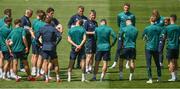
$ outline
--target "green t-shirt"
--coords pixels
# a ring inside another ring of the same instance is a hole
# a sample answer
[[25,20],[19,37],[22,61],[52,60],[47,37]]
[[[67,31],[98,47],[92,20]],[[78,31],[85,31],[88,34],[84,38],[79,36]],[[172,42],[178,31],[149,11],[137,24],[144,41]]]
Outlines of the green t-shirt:
[[[36,35],[40,29],[42,27],[46,25],[46,23],[41,20],[37,19],[36,18],[33,22],[32,27],[35,34]],[[36,43],[35,39],[32,39],[32,44],[36,44]]]
[[179,49],[180,39],[180,27],[177,25],[175,24],[171,24],[167,26],[166,29],[162,32],[164,32],[163,35],[165,35],[167,39],[167,48],[170,49]]
[[7,38],[9,41],[9,39],[13,41],[11,42],[13,42],[11,46],[12,52],[20,52],[24,51],[25,47],[25,46],[23,42],[23,37],[25,37],[26,33],[24,29],[21,27],[16,27],[18,28],[14,28],[8,36]]
[[136,40],[138,35],[138,31],[134,26],[130,25],[129,25],[125,27],[124,27],[121,32],[120,34],[122,38],[123,42],[124,49],[125,48],[136,48]]
[[[102,25],[98,27],[95,29],[95,37],[97,44],[97,51],[110,51],[111,47],[112,46],[114,45],[117,39],[116,37],[116,33],[114,32],[112,28],[106,25]],[[110,43],[110,39],[112,35],[112,45]]]
[[0,19],[0,27],[1,27],[5,24],[4,19],[8,16],[4,16],[4,17]]
[[0,28],[0,34],[2,41],[0,42],[1,46],[1,50],[5,52],[9,51],[8,50],[7,46],[6,45],[6,39],[10,33],[11,31],[10,26],[9,28],[6,24]]
[[[86,30],[81,26],[76,26],[74,27],[70,29],[69,28],[68,35],[75,44],[80,45],[83,39],[83,36],[86,35]],[[72,45],[72,49],[75,49],[76,47]]]
[[[5,24],[5,22],[4,21],[7,16],[4,16],[4,17],[0,19],[0,27],[4,26]],[[11,23],[10,25],[10,29],[12,29],[13,28]]]
[[145,28],[144,32],[143,33],[143,38],[144,38],[146,42],[145,47],[145,49],[155,51],[159,50],[158,49],[159,39],[161,31],[161,28],[158,26],[153,24]]
[[155,25],[162,27],[164,26],[164,17],[161,16],[156,20]]
[[130,12],[124,13],[126,12],[122,12],[118,14],[117,19],[117,23],[120,28],[121,29],[125,27],[126,27],[126,21],[127,19],[131,19],[133,27],[134,25],[135,27],[136,20],[135,15]]
[[43,27],[46,23],[41,20],[37,19],[36,18],[33,22],[33,23],[32,27],[35,33],[37,33],[41,27]]

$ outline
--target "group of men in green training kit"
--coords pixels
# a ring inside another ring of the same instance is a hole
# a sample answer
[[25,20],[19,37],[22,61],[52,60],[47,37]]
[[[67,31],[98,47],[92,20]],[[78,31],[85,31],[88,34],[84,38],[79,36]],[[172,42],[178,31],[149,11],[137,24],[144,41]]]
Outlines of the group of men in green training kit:
[[[12,25],[11,9],[4,9],[4,17],[0,19],[0,79],[8,80],[15,79],[18,83],[22,77],[17,75],[18,69],[22,71],[27,73],[27,81],[34,81],[42,77],[46,83],[53,79],[50,75],[52,69],[55,71],[56,76],[54,79],[58,82],[62,82],[59,73],[59,69],[57,47],[62,38],[63,31],[63,27],[60,23],[54,16],[55,11],[52,7],[48,7],[46,11],[42,10],[36,10],[36,17],[31,24],[30,18],[32,17],[33,13],[32,9],[27,9],[24,16],[19,19],[14,19],[14,25]],[[115,68],[119,60],[119,79],[122,80],[123,78],[123,62],[126,58],[126,68],[130,68],[129,81],[133,80],[134,76],[136,53],[136,42],[138,35],[138,30],[135,26],[136,22],[136,18],[134,14],[130,12],[130,4],[126,3],[122,6],[124,11],[120,12],[117,16],[117,24],[119,28],[119,32],[117,36],[113,29],[107,25],[107,19],[101,19],[98,26],[98,24],[96,21],[96,10],[89,10],[89,15],[87,18],[84,14],[84,6],[78,6],[78,10],[76,14],[71,17],[68,23],[68,35],[67,40],[71,45],[71,49],[69,58],[68,73],[67,81],[70,82],[72,81],[72,71],[74,68],[74,66],[82,70],[81,82],[87,82],[87,74],[92,73],[93,75],[92,81],[96,81],[100,62],[103,61],[102,66],[102,72],[100,76],[100,81],[104,81],[109,62],[111,58],[111,48],[115,45],[117,40],[117,49],[115,54],[115,58],[113,65],[109,69]],[[157,9],[152,10],[152,15],[149,20],[150,25],[145,28],[142,35],[142,38],[145,42],[145,56],[147,69],[148,79],[147,83],[153,83],[152,77],[151,62],[152,56],[157,68],[157,82],[161,81],[161,69],[163,65],[163,50],[166,42],[167,53],[166,57],[168,60],[168,65],[171,77],[168,81],[177,81],[177,72],[178,64],[177,60],[179,55],[180,35],[180,27],[175,24],[177,17],[175,14],[170,15],[170,17],[161,17]],[[32,48],[31,65],[31,70],[28,61],[28,55]],[[76,58],[77,60],[76,66],[75,64]],[[18,68],[18,64],[20,64],[20,68]],[[19,59],[20,63],[17,63]]]

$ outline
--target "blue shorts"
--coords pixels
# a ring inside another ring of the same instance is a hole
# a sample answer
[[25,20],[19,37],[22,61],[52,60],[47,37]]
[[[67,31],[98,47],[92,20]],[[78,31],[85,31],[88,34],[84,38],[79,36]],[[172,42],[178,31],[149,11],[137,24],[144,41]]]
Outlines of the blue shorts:
[[35,54],[39,55],[40,53],[40,47],[38,45],[34,44],[32,44],[32,54]]
[[96,62],[97,61],[101,61],[103,59],[105,61],[110,61],[110,51],[97,51],[95,57]]
[[4,57],[5,60],[10,60],[11,58],[11,57],[10,53],[6,51],[2,51],[2,53]]
[[178,59],[179,55],[179,50],[177,49],[167,49],[167,55],[166,56],[168,60],[174,59]]
[[17,60],[18,59],[23,60],[27,60],[27,55],[29,54],[27,54],[23,51],[19,52],[13,52],[13,58]]
[[53,49],[53,51],[43,51],[42,49],[42,55],[41,53],[42,59],[50,60],[48,59],[52,60],[56,58],[56,53]]
[[136,49],[134,48],[124,48],[123,50],[125,58],[128,60],[132,59],[136,59]]
[[96,44],[95,40],[91,39],[90,38],[87,42],[86,40],[85,49],[86,54],[95,54],[96,50]]
[[77,56],[79,60],[80,59],[81,60],[86,58],[85,51],[83,47],[79,52],[75,52],[75,50],[73,49],[71,50],[70,55],[70,60],[76,60]]

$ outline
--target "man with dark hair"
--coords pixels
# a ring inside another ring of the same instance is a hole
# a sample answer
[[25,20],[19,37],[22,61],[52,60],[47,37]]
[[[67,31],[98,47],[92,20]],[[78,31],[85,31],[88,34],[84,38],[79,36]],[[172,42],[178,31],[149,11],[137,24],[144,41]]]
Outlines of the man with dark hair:
[[153,57],[155,64],[157,68],[157,75],[158,77],[157,82],[159,82],[161,78],[161,69],[159,61],[159,54],[158,49],[159,39],[161,31],[161,28],[159,26],[155,25],[156,17],[152,16],[150,19],[150,21],[151,25],[147,26],[144,31],[143,34],[143,40],[145,40],[145,54],[146,58],[147,70],[149,80],[145,83],[153,83],[152,76],[151,63],[152,57]]
[[[76,14],[72,16],[71,17],[68,23],[68,27],[69,29],[75,26],[76,26],[76,21],[81,20],[83,20],[83,24],[84,23],[89,19],[85,16],[84,15],[84,8],[85,10],[84,6],[78,6],[77,10],[78,8],[78,10]],[[77,61],[76,68],[80,68],[80,59],[77,59]],[[83,25],[84,27],[84,24]]]
[[86,72],[88,73],[92,71],[94,56],[94,55],[96,51],[96,43],[94,35],[95,33],[95,29],[98,25],[98,24],[95,19],[96,19],[96,12],[95,10],[91,10],[89,14],[89,19],[84,23],[84,27],[86,31],[87,39],[85,46],[86,56]]
[[[95,38],[97,43],[96,47],[97,45],[97,49],[95,57],[95,64],[94,71],[93,80],[96,80],[96,74],[97,76],[100,61],[103,60],[102,72],[101,74],[100,81],[103,81],[107,70],[108,62],[109,60],[110,62],[110,50],[112,46],[114,46],[115,43],[117,39],[116,36],[116,34],[111,27],[107,26],[107,21],[104,19],[103,18],[100,22],[100,26],[95,29]],[[112,36],[112,44],[110,43],[110,39]]]
[[[12,18],[10,17],[6,17],[4,20],[5,23],[4,26],[3,25],[0,29],[0,39],[1,37],[0,43],[3,56],[2,60],[1,58],[0,61],[1,59],[3,63],[4,60],[5,62],[4,66],[3,71],[4,69],[3,74],[1,72],[0,77],[1,78],[2,78],[6,80],[7,80],[9,76],[8,75],[9,70],[7,69],[10,69],[10,61],[11,63],[10,56],[10,52],[9,52],[7,47],[6,44],[6,39],[9,34],[10,33],[12,29],[10,28],[12,20]],[[12,71],[11,72],[12,74]]]
[[25,70],[28,76],[27,80],[32,81],[36,80],[31,76],[31,75],[29,66],[26,54],[27,52],[28,54],[29,50],[26,38],[26,36],[25,38],[26,34],[25,30],[21,27],[21,23],[22,24],[20,19],[17,19],[14,21],[15,27],[8,36],[7,38],[7,42],[6,42],[9,52],[13,54],[13,70],[15,74],[12,77],[16,79],[17,82],[21,81],[20,80],[19,76],[17,76],[18,60],[18,59],[22,60],[22,61],[24,65]]
[[32,27],[32,31],[33,29],[34,36],[32,36],[32,58],[31,56],[32,70],[31,75],[36,76],[34,75],[39,76],[40,74],[40,69],[42,73],[43,72],[41,68],[42,64],[42,60],[41,56],[40,52],[41,54],[41,47],[40,49],[36,41],[35,40],[35,35],[37,34],[41,27],[43,27],[46,23],[44,22],[45,16],[46,16],[44,11],[42,10],[37,10],[36,15],[37,13],[37,18],[33,20]]
[[[36,35],[35,39],[39,45],[40,46],[42,46],[42,58],[44,63],[42,64],[45,66],[43,66],[45,73],[45,82],[49,83],[47,82],[49,82],[49,77],[48,72],[50,71],[51,67],[52,66],[48,66],[51,61],[54,65],[56,74],[56,81],[59,82],[60,82],[59,71],[59,67],[58,62],[56,58],[57,54],[56,56],[56,47],[60,41],[61,39],[61,35],[59,31],[54,27],[51,24],[52,18],[50,17],[46,17],[46,20],[45,18],[46,25],[41,28],[40,29]],[[42,43],[39,41],[40,35],[42,38]]]
[[[119,34],[123,28],[126,27],[126,20],[129,19],[132,21],[132,25],[135,26],[136,20],[135,15],[129,11],[130,9],[130,4],[129,3],[125,3],[123,6],[124,11],[119,13],[117,17],[117,24],[120,29],[119,30]],[[122,44],[123,44],[121,39],[119,35],[118,39],[117,50],[116,49],[115,59],[113,65],[109,68],[114,68],[116,65],[119,58],[122,59],[124,59],[124,56],[122,50],[123,52]],[[126,68],[129,68],[129,62],[127,59]],[[120,74],[121,77],[123,75],[121,71]]]
[[68,82],[72,81],[71,80],[72,69],[76,59],[78,56],[78,60],[79,58],[81,62],[82,78],[81,80],[82,82],[86,81],[85,74],[85,50],[84,46],[86,39],[86,34],[85,30],[82,26],[83,22],[83,20],[77,20],[76,22],[76,26],[71,28],[70,30],[69,28],[68,35],[68,42],[71,44],[72,48],[71,46],[70,59],[68,69]]
[[70,30],[70,28],[75,26],[76,25],[76,21],[82,19],[85,24],[85,20],[86,22],[88,18],[85,16],[84,15],[84,8],[85,10],[84,6],[78,6],[78,10],[77,14],[73,15],[70,19],[68,23],[68,27]]
[[[24,29],[26,33],[26,37],[25,35],[27,41],[28,47],[29,49],[31,46],[31,36],[32,38],[30,31],[31,25],[30,18],[32,17],[33,11],[31,9],[27,9],[25,12],[24,16],[22,17],[21,18],[21,25]],[[20,61],[20,71],[25,72],[24,67],[24,66],[21,60]],[[26,59],[28,59],[29,52],[27,52],[26,55]],[[29,51],[29,50],[28,49],[28,51]]]
[[175,14],[172,14],[170,17],[170,25],[167,26],[163,34],[166,38],[167,42],[167,47],[166,45],[167,51],[167,56],[166,56],[168,60],[169,65],[168,63],[169,70],[171,74],[171,79],[167,80],[170,81],[176,81],[177,79],[178,63],[177,61],[179,56],[180,39],[180,28],[179,26],[175,24],[177,17]]
[[[4,27],[5,22],[5,18],[10,17],[11,17],[12,12],[11,9],[5,9],[4,12],[4,17],[0,19],[0,29],[3,25]],[[2,77],[3,69],[2,70],[3,65],[3,61],[2,58],[3,60],[3,55],[1,49],[1,43],[0,45],[0,77]],[[12,29],[12,24],[10,24],[10,28]]]
[[[56,28],[56,31],[57,29],[60,33],[61,35],[63,32],[63,27],[59,21],[54,17],[54,14],[55,10],[51,7],[49,7],[49,9],[48,7],[46,11],[47,17],[51,17],[52,18],[51,23],[52,26]],[[55,61],[59,62],[58,61],[58,56],[56,50],[55,52]],[[54,62],[51,63],[50,61],[49,66],[50,68],[51,66],[53,70],[54,68],[54,64],[51,64]],[[49,79],[53,79],[50,77],[50,69],[48,74],[49,78]]]
[[0,19],[0,27],[1,27],[5,24],[4,19],[7,17],[11,17],[12,13],[11,9],[5,9],[4,12],[4,17]]

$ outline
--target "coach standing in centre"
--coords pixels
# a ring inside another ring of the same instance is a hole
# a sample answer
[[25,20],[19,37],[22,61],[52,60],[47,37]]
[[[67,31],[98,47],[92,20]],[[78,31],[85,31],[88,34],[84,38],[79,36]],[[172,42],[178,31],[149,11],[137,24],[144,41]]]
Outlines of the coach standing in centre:
[[[78,10],[77,14],[73,15],[70,19],[68,23],[68,29],[69,29],[76,26],[76,22],[79,20],[83,20],[83,25],[84,27],[84,23],[89,19],[85,16],[84,15],[84,8],[85,10],[84,6],[78,6]],[[80,59],[78,59],[77,62],[76,68],[80,68]]]

